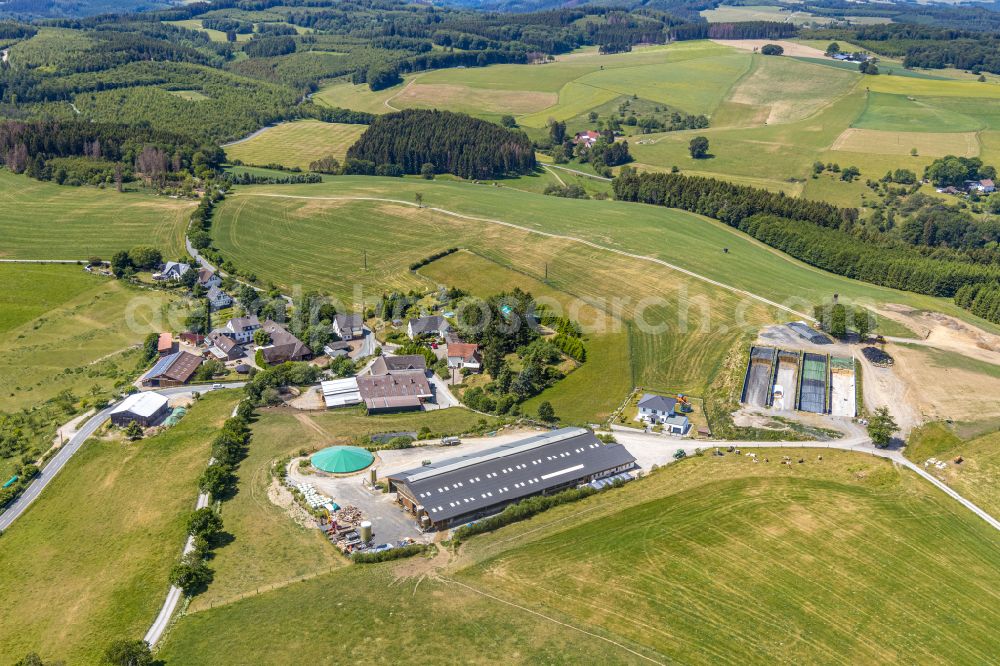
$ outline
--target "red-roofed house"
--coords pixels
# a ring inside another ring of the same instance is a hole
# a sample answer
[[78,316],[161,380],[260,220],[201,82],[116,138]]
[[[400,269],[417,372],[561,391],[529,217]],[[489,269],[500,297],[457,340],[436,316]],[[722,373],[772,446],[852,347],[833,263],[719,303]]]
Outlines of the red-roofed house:
[[478,350],[478,345],[471,343],[455,342],[447,344],[447,351],[448,367],[455,369],[466,369],[477,372],[481,370],[481,359]]
[[157,349],[159,356],[164,356],[173,352],[175,348],[172,334],[168,332],[164,332],[159,334]]
[[600,133],[593,130],[588,130],[584,132],[580,132],[575,135],[574,142],[575,144],[582,145],[589,147],[596,143],[601,137]]

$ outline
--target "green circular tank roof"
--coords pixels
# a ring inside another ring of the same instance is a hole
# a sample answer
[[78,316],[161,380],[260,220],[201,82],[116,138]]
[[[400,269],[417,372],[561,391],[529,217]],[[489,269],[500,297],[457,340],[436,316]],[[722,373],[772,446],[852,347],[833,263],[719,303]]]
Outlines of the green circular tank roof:
[[352,446],[333,446],[322,450],[314,454],[311,458],[312,465],[320,470],[332,473],[349,473],[361,470],[371,465],[374,461],[374,456],[367,450]]

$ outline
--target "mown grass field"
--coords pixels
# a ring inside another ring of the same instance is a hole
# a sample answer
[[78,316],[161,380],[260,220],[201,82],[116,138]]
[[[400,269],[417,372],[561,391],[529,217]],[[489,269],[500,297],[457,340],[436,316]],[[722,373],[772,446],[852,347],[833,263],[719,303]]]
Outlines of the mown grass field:
[[9,609],[0,625],[0,662],[12,663],[34,650],[47,661],[59,659],[74,664],[97,663],[108,642],[121,637],[140,638],[152,622],[168,590],[168,571],[179,556],[185,537],[184,517],[195,505],[198,478],[210,455],[210,441],[235,404],[236,393],[219,391],[205,396],[178,425],[153,438],[131,443],[90,439],[21,518],[3,534],[0,550],[0,565],[5,573],[0,581],[0,603]]
[[310,163],[330,155],[342,162],[348,149],[360,136],[365,129],[365,125],[328,123],[312,120],[301,120],[280,124],[266,129],[254,137],[225,147],[226,154],[232,160],[238,159],[247,164],[263,165],[276,164],[308,170]]
[[[419,651],[420,660],[453,663],[488,663],[501,653],[509,663],[688,663],[934,661],[985,662],[997,651],[999,541],[986,525],[922,481],[884,461],[847,453],[786,450],[782,453],[806,457],[805,465],[778,466],[779,452],[760,451],[774,462],[756,465],[743,456],[693,458],[658,471],[644,480],[469,540],[449,559],[342,568],[305,582],[181,618],[158,655],[168,664],[214,663],[220,659],[274,663],[341,663],[391,651],[404,661]],[[366,635],[365,641],[326,641],[329,617],[336,617],[338,635]],[[254,626],[254,641],[246,640],[246,627]]]
[[[933,457],[949,464],[945,471],[928,466],[927,471],[937,476],[965,497],[993,516],[1000,516],[1000,431],[995,431],[965,439],[960,434],[961,427],[954,428],[940,421],[924,425],[911,433],[905,452],[908,458],[921,465],[929,458]],[[956,464],[953,459],[962,456],[963,462]]]
[[[977,661],[996,651],[998,638],[991,626],[998,608],[996,583],[1000,541],[990,527],[911,474],[897,471],[888,463],[846,453],[806,451],[780,451],[807,460],[803,465],[780,466],[778,452],[757,452],[773,462],[755,465],[744,456],[697,459],[660,471],[641,487],[616,491],[621,496],[644,493],[644,502],[626,506],[617,501],[567,508],[468,545],[475,564],[460,573],[460,580],[483,588],[501,598],[553,612],[575,624],[597,628],[655,652],[661,660],[687,663],[758,662]],[[945,536],[963,544],[960,550],[943,545]],[[962,628],[941,632],[944,624]]]
[[110,389],[118,378],[137,367],[138,355],[135,349],[148,333],[164,330],[181,330],[186,308],[170,295],[131,288],[113,280],[88,274],[78,265],[0,264],[0,281],[6,288],[0,298],[0,345],[4,350],[0,363],[0,411],[16,410],[40,403],[67,389],[78,397],[87,397],[95,386],[101,392]]
[[223,504],[221,514],[227,531],[234,539],[231,545],[219,550],[211,563],[216,575],[207,591],[193,599],[189,609],[195,612],[231,602],[262,589],[276,589],[307,577],[318,575],[348,563],[318,530],[308,529],[295,523],[287,512],[269,499],[268,492],[272,480],[271,467],[276,460],[303,450],[311,451],[335,444],[350,444],[367,435],[385,432],[416,431],[425,425],[437,432],[459,433],[473,428],[483,416],[463,409],[368,417],[356,409],[316,413],[297,413],[293,410],[261,410],[253,426],[253,437],[248,456],[240,465],[238,491],[234,497]]
[[110,189],[103,190],[91,187],[68,187],[35,180],[0,169],[0,199],[4,212],[0,222],[0,259],[86,259],[94,254],[108,260],[114,252],[143,244],[158,247],[166,258],[178,258],[184,254],[183,234],[190,214],[197,203],[136,193],[118,193]]
[[[456,181],[362,177],[338,177],[321,184],[242,187],[219,208],[213,232],[217,247],[240,264],[253,259],[253,270],[263,277],[267,268],[279,284],[289,283],[292,271],[283,259],[267,260],[268,236],[238,232],[278,225],[293,212],[315,226],[310,242],[346,227],[335,248],[321,250],[345,253],[351,260],[338,262],[347,270],[329,271],[321,262],[317,248],[314,270],[311,253],[298,252],[294,275],[314,275],[306,285],[325,281],[327,290],[337,294],[350,279],[360,262],[363,248],[368,247],[369,271],[388,271],[387,282],[404,279],[413,284],[407,268],[411,255],[427,256],[419,252],[403,253],[395,263],[375,269],[382,247],[391,247],[395,240],[385,234],[404,228],[394,219],[397,203],[370,223],[366,212],[349,216],[332,214],[355,196],[396,200],[409,211],[406,221],[417,215],[432,215],[439,232],[450,234],[432,242],[424,240],[423,225],[407,227],[409,246],[436,250],[459,243],[466,225],[474,226],[476,235],[501,233],[505,228],[494,223],[466,220],[427,209],[436,207],[474,217],[514,224],[539,232],[574,236],[607,248],[655,257],[713,279],[792,306],[803,307],[835,291],[845,298],[884,303],[901,303],[963,317],[969,316],[949,301],[888,289],[833,275],[798,262],[720,223],[682,211],[613,201],[569,200],[498,187]],[[548,260],[550,281],[575,278],[573,271],[562,272],[565,258],[535,258],[531,246],[519,247],[504,239],[497,250],[478,252],[492,259],[502,252],[515,252],[517,264],[535,278],[542,277]],[[662,291],[690,280],[682,274],[665,269]],[[636,272],[653,271],[655,264],[629,260]],[[415,212],[410,204],[416,192],[422,193],[425,209]],[[624,285],[619,295],[632,296],[638,287]],[[297,232],[296,223],[281,227],[282,234]],[[326,208],[332,212],[322,219],[309,214]],[[561,247],[579,244],[556,238]],[[529,244],[549,242],[532,235]],[[569,292],[584,288],[578,284]]]
[[[197,19],[187,19],[176,21],[167,21],[166,23],[180,27],[199,31],[205,33],[213,42],[228,42],[226,33],[215,29],[204,28],[201,20]],[[236,34],[236,42],[243,42],[248,41],[254,36],[251,34]]]

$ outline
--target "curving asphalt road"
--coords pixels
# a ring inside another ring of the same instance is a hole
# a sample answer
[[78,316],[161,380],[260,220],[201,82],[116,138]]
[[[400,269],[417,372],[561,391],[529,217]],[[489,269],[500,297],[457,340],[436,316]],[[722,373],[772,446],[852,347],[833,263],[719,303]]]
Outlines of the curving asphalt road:
[[[118,403],[116,402],[91,417],[77,432],[53,457],[42,469],[25,491],[0,514],[0,531],[7,530],[28,508],[85,442],[109,417],[110,413]],[[165,396],[172,396],[198,391],[203,393],[215,390],[211,385],[206,386],[186,386],[167,388],[155,392]],[[244,386],[244,382],[223,383],[221,388],[240,388]]]

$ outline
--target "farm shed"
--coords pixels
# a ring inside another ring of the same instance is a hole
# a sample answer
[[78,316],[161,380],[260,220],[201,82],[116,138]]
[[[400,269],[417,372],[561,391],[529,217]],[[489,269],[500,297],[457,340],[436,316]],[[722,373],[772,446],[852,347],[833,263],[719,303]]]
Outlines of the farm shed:
[[181,351],[170,355],[162,357],[150,370],[141,377],[140,381],[143,386],[167,387],[185,384],[202,362],[202,358],[188,352]]
[[397,493],[397,501],[415,517],[440,529],[495,513],[507,505],[533,495],[545,494],[627,472],[635,467],[635,458],[620,444],[603,444],[589,429],[572,427],[552,431],[474,454],[454,458],[388,476],[389,490]]
[[359,404],[362,400],[359,390],[358,381],[355,377],[346,378],[321,382],[321,389],[326,407],[333,408],[355,405]]
[[133,421],[144,427],[148,427],[157,423],[169,412],[168,401],[165,397],[153,392],[135,393],[129,396],[110,412],[110,419],[113,425],[120,427],[126,427]]

